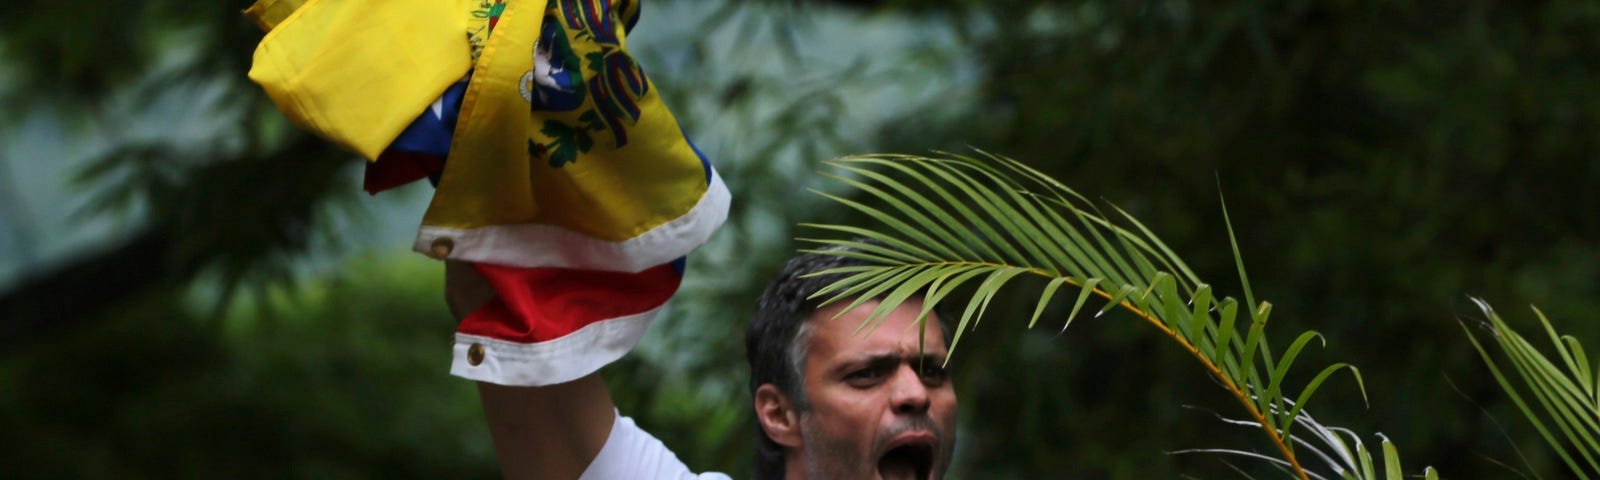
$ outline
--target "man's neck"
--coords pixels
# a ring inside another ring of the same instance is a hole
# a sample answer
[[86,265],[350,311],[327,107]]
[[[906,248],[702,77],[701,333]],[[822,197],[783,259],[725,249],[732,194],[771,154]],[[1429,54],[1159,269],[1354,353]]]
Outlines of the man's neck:
[[808,480],[808,475],[806,471],[803,459],[804,457],[803,452],[792,450],[787,453],[785,463],[785,471],[784,480]]

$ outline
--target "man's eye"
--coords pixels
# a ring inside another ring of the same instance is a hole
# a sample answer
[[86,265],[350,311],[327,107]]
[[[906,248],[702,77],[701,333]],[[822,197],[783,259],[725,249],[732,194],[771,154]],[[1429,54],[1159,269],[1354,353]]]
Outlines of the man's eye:
[[921,376],[926,379],[931,380],[945,380],[949,378],[949,372],[945,367],[935,364],[924,364],[921,369]]
[[871,368],[866,368],[854,371],[846,375],[845,380],[854,383],[867,383],[875,381],[882,377],[879,369]]

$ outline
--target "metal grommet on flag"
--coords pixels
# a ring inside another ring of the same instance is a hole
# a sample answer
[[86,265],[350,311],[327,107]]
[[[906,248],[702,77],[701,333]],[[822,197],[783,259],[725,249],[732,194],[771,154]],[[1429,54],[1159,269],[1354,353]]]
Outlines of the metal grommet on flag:
[[454,247],[453,240],[447,237],[442,237],[436,239],[432,242],[428,251],[428,255],[433,258],[442,260],[448,258]]
[[471,366],[478,366],[483,362],[485,355],[484,348],[481,343],[474,343],[469,347],[467,356],[468,362]]

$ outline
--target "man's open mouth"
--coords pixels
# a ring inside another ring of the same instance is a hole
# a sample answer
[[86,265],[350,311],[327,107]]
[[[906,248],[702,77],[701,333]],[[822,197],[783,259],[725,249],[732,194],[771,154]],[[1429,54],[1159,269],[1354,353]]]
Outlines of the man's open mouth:
[[934,462],[934,445],[930,442],[912,442],[892,448],[881,457],[878,463],[878,478],[882,480],[930,480]]

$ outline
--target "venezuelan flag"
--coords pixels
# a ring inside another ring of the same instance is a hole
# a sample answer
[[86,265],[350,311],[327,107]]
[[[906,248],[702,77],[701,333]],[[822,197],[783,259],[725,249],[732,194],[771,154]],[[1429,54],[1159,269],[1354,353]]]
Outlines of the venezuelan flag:
[[426,177],[437,185],[413,248],[436,258],[471,262],[496,290],[498,296],[458,325],[452,374],[507,385],[543,385],[574,380],[627,353],[680,284],[684,256],[706,241],[726,218],[730,195],[713,167],[690,142],[626,47],[626,34],[638,17],[638,3],[627,0],[388,0],[381,7],[349,0],[262,0],[245,13],[268,31],[257,49],[250,74],[292,122],[370,160],[365,186],[371,193]]

